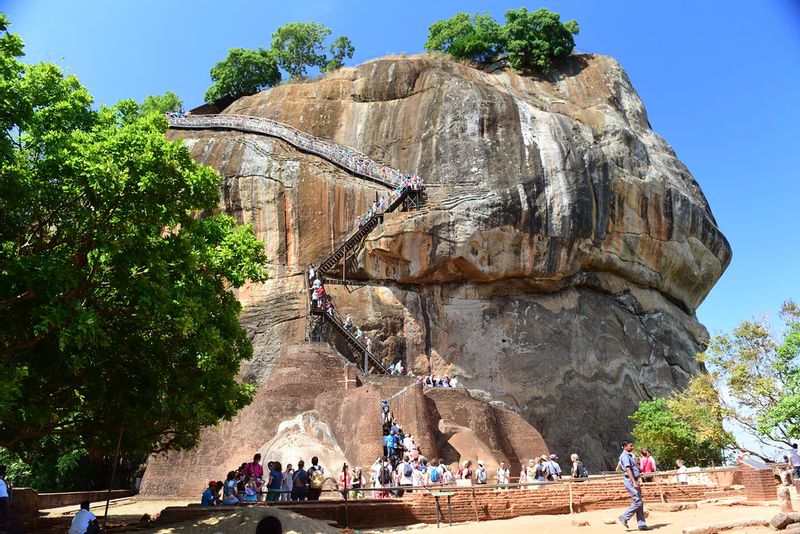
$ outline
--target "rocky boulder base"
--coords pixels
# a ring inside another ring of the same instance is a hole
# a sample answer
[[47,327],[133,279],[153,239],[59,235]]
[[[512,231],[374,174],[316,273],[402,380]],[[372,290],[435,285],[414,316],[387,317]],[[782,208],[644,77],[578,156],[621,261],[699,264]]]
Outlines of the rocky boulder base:
[[[621,67],[610,57],[578,54],[562,72],[545,79],[526,78],[509,72],[484,72],[434,56],[378,59],[307,83],[286,84],[235,102],[225,113],[263,116],[357,149],[390,166],[421,175],[429,183],[424,209],[389,215],[352,259],[347,275],[370,283],[352,292],[339,287],[332,292],[341,313],[348,313],[376,342],[376,351],[389,362],[401,359],[418,373],[455,375],[474,397],[512,409],[539,431],[549,452],[581,454],[590,470],[611,468],[631,424],[627,419],[640,401],[681,388],[700,367],[695,358],[708,337],[693,313],[730,262],[731,252],[696,181],[666,142],[651,129],[643,105]],[[305,296],[302,275],[306,266],[329,255],[351,232],[354,220],[384,189],[274,138],[234,132],[176,131],[170,135],[184,137],[195,158],[224,174],[222,209],[255,226],[271,260],[269,283],[242,289],[243,322],[252,336],[256,354],[241,375],[259,386],[270,378],[283,346],[304,339]]]

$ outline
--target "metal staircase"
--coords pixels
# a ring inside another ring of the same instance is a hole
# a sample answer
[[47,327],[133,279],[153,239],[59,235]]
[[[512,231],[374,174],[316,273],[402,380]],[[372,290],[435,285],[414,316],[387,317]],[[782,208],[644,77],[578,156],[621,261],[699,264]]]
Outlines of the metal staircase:
[[[236,115],[190,115],[168,117],[171,128],[184,129],[216,129],[233,130],[270,136],[282,139],[302,151],[316,155],[346,170],[352,174],[378,183],[392,190],[388,206],[379,213],[375,213],[333,253],[319,264],[316,275],[322,281],[325,274],[342,261],[348,253],[359,247],[370,232],[383,222],[385,214],[394,211],[403,206],[407,209],[419,207],[422,189],[410,185],[410,175],[377,163],[359,152],[324,139],[317,138],[284,124],[264,118]],[[309,297],[306,338],[311,341],[326,341],[366,373],[373,372],[388,374],[387,370],[376,356],[368,350],[365,343],[355,335],[355,327],[347,328],[341,316],[334,308],[326,309],[315,306]],[[331,278],[328,283],[346,285],[360,282]],[[305,274],[306,294],[310,296],[309,280]],[[250,143],[244,142],[262,155],[269,156]],[[342,276],[346,270],[346,266],[342,265]]]

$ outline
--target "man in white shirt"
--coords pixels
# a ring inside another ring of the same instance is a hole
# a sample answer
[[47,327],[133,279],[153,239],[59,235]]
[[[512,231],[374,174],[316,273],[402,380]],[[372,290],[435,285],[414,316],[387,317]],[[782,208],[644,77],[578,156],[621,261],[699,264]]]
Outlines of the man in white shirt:
[[97,534],[101,532],[95,515],[89,510],[90,506],[90,501],[87,500],[80,503],[80,509],[74,518],[69,529],[68,534]]

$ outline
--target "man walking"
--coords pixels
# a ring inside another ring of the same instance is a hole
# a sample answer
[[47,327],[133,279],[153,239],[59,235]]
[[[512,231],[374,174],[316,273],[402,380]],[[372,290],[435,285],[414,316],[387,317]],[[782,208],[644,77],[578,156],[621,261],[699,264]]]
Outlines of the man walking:
[[624,475],[624,483],[625,487],[632,499],[632,505],[619,517],[619,521],[627,530],[628,526],[628,520],[632,518],[635,513],[639,530],[650,530],[645,521],[643,502],[641,495],[641,487],[639,479],[641,474],[635,458],[632,452],[634,444],[630,441],[626,441],[624,445],[624,449],[619,459],[619,464],[622,468]]

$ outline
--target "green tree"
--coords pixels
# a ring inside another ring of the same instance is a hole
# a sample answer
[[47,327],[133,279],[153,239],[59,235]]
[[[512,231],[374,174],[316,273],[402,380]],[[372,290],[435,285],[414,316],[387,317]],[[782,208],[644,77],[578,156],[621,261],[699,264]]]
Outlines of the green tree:
[[4,100],[0,161],[0,445],[32,465],[46,457],[64,457],[84,451],[113,452],[121,430],[123,450],[133,453],[192,447],[203,427],[232,416],[252,399],[252,387],[235,380],[241,362],[250,357],[253,349],[237,319],[241,308],[231,289],[266,278],[264,248],[250,229],[225,216],[197,216],[218,209],[220,176],[211,169],[194,163],[183,142],[166,140],[167,121],[162,115],[142,113],[135,101],[123,101],[111,108],[91,109],[92,98],[74,76],[65,76],[54,64],[21,65],[21,46],[5,32],[6,18],[0,18],[0,94]]
[[743,321],[736,326],[731,333],[713,337],[708,348],[701,356],[709,371],[717,390],[727,392],[721,398],[725,417],[763,445],[785,447],[800,436],[800,367],[797,360],[800,353],[800,324],[797,306],[790,301],[784,304],[780,314],[784,321],[783,333],[776,334],[772,331],[767,320]]
[[664,470],[675,465],[675,460],[682,459],[690,465],[720,464],[722,460],[723,450],[733,445],[733,437],[723,427],[723,419],[719,402],[707,375],[699,375],[692,380],[687,388],[669,400],[661,398],[641,402],[637,411],[630,417],[636,424],[632,431],[637,447],[648,447]]
[[351,58],[355,51],[348,37],[338,37],[328,49],[333,57],[329,59],[325,52],[324,43],[333,31],[323,25],[315,22],[296,22],[281,26],[272,35],[271,50],[275,55],[278,66],[285,70],[292,78],[297,79],[306,77],[308,67],[316,67],[322,70],[331,70],[342,66],[344,57]]
[[546,73],[551,70],[555,62],[570,55],[575,45],[573,36],[579,33],[579,27],[575,19],[562,23],[559,14],[543,8],[530,13],[525,7],[506,11],[506,22],[502,30],[508,56],[508,60],[512,67],[519,69],[532,68]]
[[323,70],[328,72],[337,70],[343,66],[345,58],[352,58],[355,50],[349,38],[345,36],[341,36],[336,38],[329,48],[331,56]]
[[214,65],[209,73],[214,84],[205,92],[205,101],[210,103],[226,97],[236,98],[257,93],[261,90],[275,85],[281,81],[281,76],[275,57],[270,51],[260,48],[256,50],[233,48],[228,51],[226,59]]
[[472,18],[466,13],[458,13],[449,19],[437,21],[429,27],[428,39],[425,44],[426,51],[441,51],[449,54],[455,59],[477,61],[481,63],[487,63],[497,58],[504,49],[501,27],[489,14],[475,14]]
[[167,91],[162,95],[151,95],[146,97],[141,104],[141,110],[143,114],[148,114],[152,113],[161,114],[180,111],[183,107],[183,103],[177,94],[171,91]]

